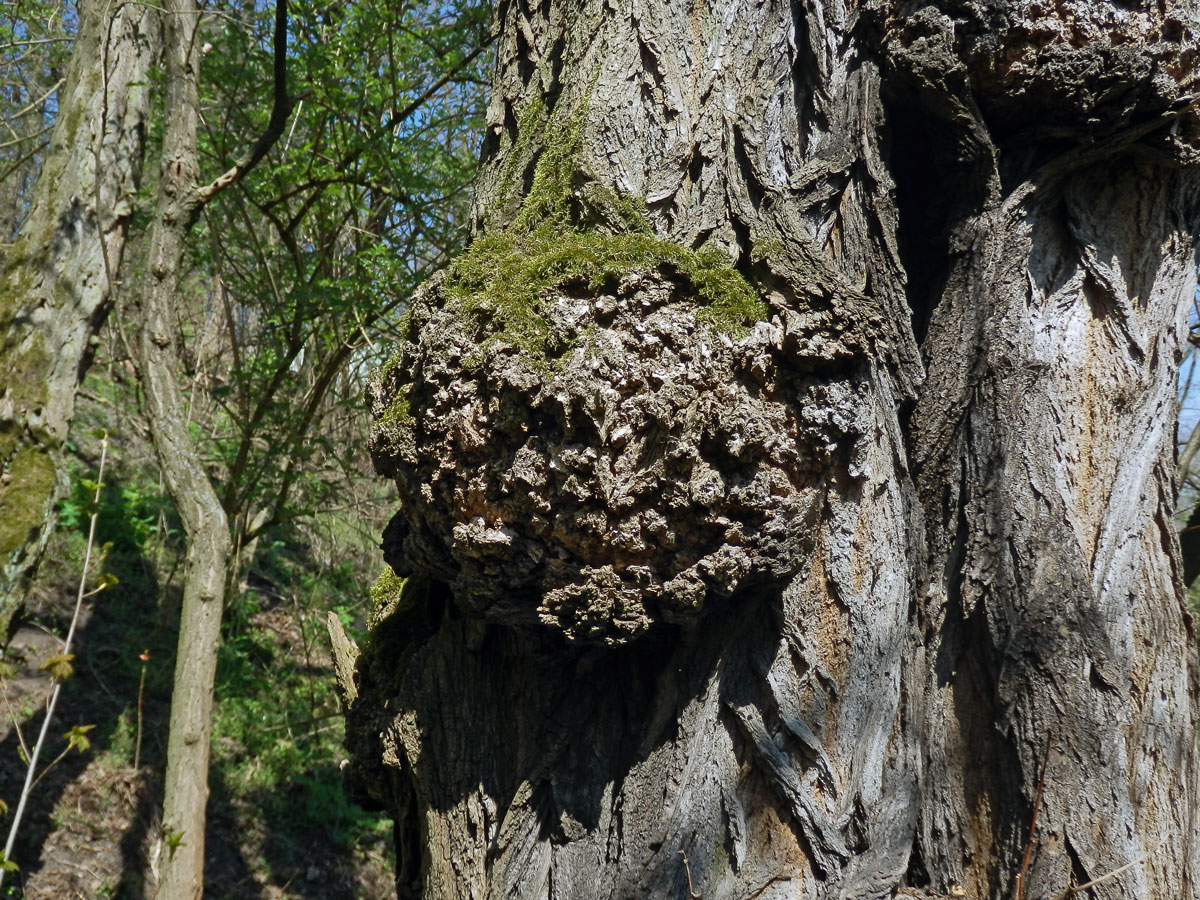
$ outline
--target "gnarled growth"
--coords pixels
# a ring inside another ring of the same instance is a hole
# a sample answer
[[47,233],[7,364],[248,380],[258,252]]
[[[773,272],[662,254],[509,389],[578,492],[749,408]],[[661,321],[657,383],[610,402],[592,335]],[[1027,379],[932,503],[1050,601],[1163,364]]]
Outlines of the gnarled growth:
[[[889,897],[1054,898],[1089,880],[1094,896],[1165,899],[1196,894],[1198,802],[1193,648],[1175,570],[1171,505],[1173,392],[1200,213],[1190,75],[1200,11],[1189,3],[873,2],[863,4],[530,2],[501,3],[498,60],[477,212],[480,251],[414,299],[411,340],[375,385],[377,464],[400,484],[404,505],[384,539],[396,571],[421,573],[360,656],[348,731],[357,771],[398,818],[402,897]],[[679,253],[716,248],[769,308],[732,335],[702,321],[706,291],[669,253],[634,264],[550,264],[554,233],[610,250],[631,235]]]

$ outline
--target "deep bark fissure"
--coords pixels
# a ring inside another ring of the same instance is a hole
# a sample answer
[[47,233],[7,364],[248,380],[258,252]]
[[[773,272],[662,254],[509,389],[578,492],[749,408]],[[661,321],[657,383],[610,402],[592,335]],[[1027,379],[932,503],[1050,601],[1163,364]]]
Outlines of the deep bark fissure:
[[[1183,127],[1199,16],[1190,6],[1063,5],[1048,13],[1025,3],[806,4],[512,3],[498,7],[497,65],[476,217],[481,239],[515,229],[561,132],[580,128],[567,186],[568,235],[614,227],[586,198],[645,201],[645,222],[661,240],[720,252],[765,295],[771,317],[726,340],[728,370],[690,361],[690,340],[717,342],[671,302],[688,287],[651,262],[602,282],[549,285],[534,312],[566,349],[538,369],[498,332],[472,324],[483,350],[472,356],[454,271],[413,298],[413,336],[375,386],[377,465],[400,486],[403,508],[384,536],[386,557],[400,574],[431,572],[451,584],[445,617],[410,635],[380,624],[361,659],[349,723],[356,768],[385,802],[418,818],[424,856],[416,897],[458,897],[889,897],[908,880],[931,896],[1009,899],[1022,866],[1025,900],[1057,898],[1080,876],[1127,870],[1089,889],[1096,897],[1176,898],[1196,891],[1195,655],[1177,581],[1170,516],[1174,376],[1194,274],[1198,158]],[[635,523],[607,470],[660,492]],[[626,461],[670,435],[673,468]],[[792,448],[796,464],[765,453],[736,477],[747,446]],[[542,436],[535,415],[553,397],[564,427]],[[654,679],[634,663],[645,652],[671,661]],[[761,488],[764,506],[719,504]],[[534,657],[545,642],[560,642],[553,665]],[[1021,131],[1031,116],[1052,127]]]

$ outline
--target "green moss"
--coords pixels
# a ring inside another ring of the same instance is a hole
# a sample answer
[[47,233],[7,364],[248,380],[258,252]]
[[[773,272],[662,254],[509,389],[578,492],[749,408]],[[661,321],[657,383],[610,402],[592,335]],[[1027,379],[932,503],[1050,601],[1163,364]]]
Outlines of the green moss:
[[33,446],[23,446],[16,450],[3,471],[8,482],[0,487],[0,559],[5,562],[27,542],[31,534],[43,522],[47,504],[53,494],[56,479],[54,462],[44,448]]
[[540,94],[535,93],[527,103],[518,119],[517,136],[512,146],[500,180],[500,196],[507,198],[515,184],[517,176],[528,164],[534,151],[534,137],[545,132],[546,128],[547,113],[544,101]]
[[405,580],[396,575],[389,566],[379,577],[370,589],[371,609],[367,622],[369,628],[373,629],[398,610],[403,599],[403,592]]
[[606,282],[635,271],[648,271],[665,266],[689,282],[701,307],[697,317],[722,331],[735,333],[766,316],[767,308],[752,288],[718,250],[694,250],[653,236],[645,201],[620,194],[587,178],[580,164],[586,102],[564,124],[547,117],[540,98],[533,99],[523,113],[513,159],[527,155],[521,145],[540,124],[544,127],[542,152],[538,158],[531,187],[510,227],[480,237],[450,268],[444,291],[476,324],[492,324],[490,342],[507,341],[535,360],[554,355],[541,306],[547,293],[571,281],[586,283],[590,290],[599,290]]
[[719,881],[722,876],[732,868],[731,862],[726,845],[722,842],[715,842],[712,854],[709,864],[710,879]]
[[390,579],[381,578],[372,589],[372,597],[378,591],[381,600],[390,605],[390,611],[382,615],[374,614],[369,637],[358,659],[357,670],[392,694],[398,693],[413,653],[435,633],[442,621],[449,595],[445,587],[420,574],[401,580],[393,574]]
[[[12,245],[6,257],[6,270],[0,278],[0,335],[7,334],[17,338],[7,345],[0,337],[0,386],[7,387],[9,400],[16,411],[33,411],[45,406],[49,399],[48,376],[53,366],[53,356],[46,348],[44,337],[40,331],[29,332],[27,328],[14,329],[13,322],[32,301],[33,270],[42,263],[41,259],[29,256],[25,241],[20,241]],[[27,337],[22,340],[19,335],[28,331]]]
[[[391,404],[377,420],[377,424],[384,427],[412,425],[414,420],[410,411],[409,386],[402,384]],[[372,379],[383,389],[391,378],[393,370],[400,364],[400,354],[396,353],[384,364],[372,374]],[[407,311],[401,325],[405,341],[412,340],[408,332],[410,318]]]
[[583,127],[586,121],[586,103],[564,124],[556,125],[553,120],[546,126],[543,137],[543,148],[536,165],[532,183],[512,227],[517,232],[529,232],[535,229],[552,228],[556,230],[569,229],[572,224],[572,202],[576,177],[580,173],[579,160],[582,144]]
[[[440,290],[467,322],[485,334],[478,349],[463,361],[467,369],[480,363],[487,348],[505,342],[534,362],[543,365],[569,348],[553,346],[543,307],[554,291],[574,282],[594,292],[632,272],[662,270],[687,282],[697,306],[697,318],[720,332],[738,334],[767,315],[767,306],[720,250],[695,250],[654,236],[645,200],[617,192],[593,179],[580,162],[587,107],[586,98],[569,118],[548,114],[542,99],[535,96],[521,112],[517,137],[501,180],[500,205],[506,204],[511,184],[534,156],[539,131],[541,147],[530,186],[509,226],[485,233],[451,264]],[[383,431],[413,424],[409,396],[401,393],[378,421]]]
[[751,253],[751,260],[756,263],[783,258],[786,254],[783,246],[776,238],[761,238],[753,241]]
[[579,192],[585,205],[591,214],[615,233],[630,233],[652,235],[653,229],[650,223],[648,206],[642,198],[619,194],[611,189],[593,181],[584,185]]
[[3,260],[3,269],[0,273],[0,325],[3,325],[6,334],[11,323],[29,301],[29,294],[31,287],[32,269],[41,262],[31,257],[27,241],[20,239],[5,249]]
[[45,406],[49,400],[48,378],[53,365],[52,355],[46,350],[43,334],[35,331],[22,348],[9,348],[0,364],[0,371],[3,375],[3,382],[10,386],[10,400],[17,409],[36,410]]
[[407,390],[401,390],[388,408],[378,420],[378,424],[385,427],[398,425],[403,426],[411,426],[415,421],[410,409],[410,402]]
[[452,265],[446,289],[449,296],[460,304],[463,313],[499,324],[493,338],[508,341],[525,353],[541,359],[551,352],[547,323],[540,312],[545,292],[570,280],[584,282],[594,292],[606,282],[634,271],[648,271],[665,265],[690,283],[702,306],[696,316],[722,331],[735,332],[766,316],[766,307],[743,278],[717,250],[695,251],[644,233],[610,234],[544,226],[524,234],[512,230],[484,237]]

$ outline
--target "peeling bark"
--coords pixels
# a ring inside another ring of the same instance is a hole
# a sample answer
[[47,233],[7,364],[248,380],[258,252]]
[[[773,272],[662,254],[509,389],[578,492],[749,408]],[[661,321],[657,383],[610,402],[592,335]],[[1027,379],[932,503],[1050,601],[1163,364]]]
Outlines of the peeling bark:
[[[1172,525],[1174,384],[1195,277],[1197,161],[1191,94],[1199,11],[1193,4],[897,3],[513,3],[499,5],[497,65],[477,205],[477,249],[414,299],[410,338],[374,386],[376,466],[398,482],[403,506],[384,538],[385,557],[409,582],[383,611],[359,660],[347,734],[357,776],[396,816],[401,897],[890,897],[1051,898],[1132,864],[1086,890],[1089,897],[1177,898],[1196,895],[1195,655]],[[686,251],[719,252],[767,301],[767,319],[730,334],[716,364],[689,349],[709,338]],[[573,269],[565,252],[536,270],[537,303],[508,310],[530,271],[486,250],[513,245],[530,260],[555,241],[595,251]],[[489,296],[472,272],[501,258],[509,289]],[[619,256],[644,224],[659,256]],[[697,560],[745,558],[737,579]],[[668,586],[693,571],[687,605]],[[758,441],[744,470],[734,447]]]

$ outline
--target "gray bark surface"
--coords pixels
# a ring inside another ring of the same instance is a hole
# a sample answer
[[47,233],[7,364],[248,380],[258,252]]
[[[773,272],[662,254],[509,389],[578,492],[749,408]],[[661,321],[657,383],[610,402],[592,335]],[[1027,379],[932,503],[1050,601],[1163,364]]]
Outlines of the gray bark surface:
[[[1194,641],[1182,594],[1172,518],[1175,379],[1195,277],[1197,124],[1192,104],[1198,10],[1195,4],[637,2],[513,3],[499,4],[497,62],[476,214],[480,247],[597,237],[588,248],[618,246],[630,221],[648,224],[661,257],[602,274],[564,262],[536,305],[544,359],[514,337],[502,296],[484,300],[466,290],[479,250],[414,297],[410,338],[373,385],[376,466],[399,486],[402,508],[383,538],[386,559],[409,582],[382,610],[358,662],[347,732],[356,775],[397,817],[399,895],[426,898],[829,897],[953,896],[1050,900],[1099,878],[1078,897],[1194,898],[1198,855]],[[722,253],[768,302],[765,320],[723,333],[704,318],[700,278],[667,246]],[[564,205],[547,206],[543,195],[567,146]]]
[[53,521],[53,507],[67,481],[60,453],[73,414],[75,393],[91,358],[91,341],[115,299],[113,281],[120,264],[142,170],[148,116],[151,110],[149,74],[158,57],[160,41],[157,13],[141,4],[80,3],[80,25],[66,80],[58,99],[58,115],[27,216],[14,243],[3,248],[0,258],[0,634],[4,634],[22,601],[25,582],[43,549]]
[[201,11],[189,0],[168,0],[164,7],[165,118],[159,190],[148,235],[146,263],[134,297],[140,323],[138,365],[152,438],[167,489],[179,512],[187,542],[176,664],[172,689],[161,832],[156,838],[152,868],[158,878],[151,895],[162,900],[200,900],[203,893],[204,851],[212,709],[228,563],[233,551],[226,513],[209,478],[188,427],[178,383],[179,357],[175,341],[174,308],[186,267],[188,234],[202,207],[197,153],[199,52],[196,39]]

